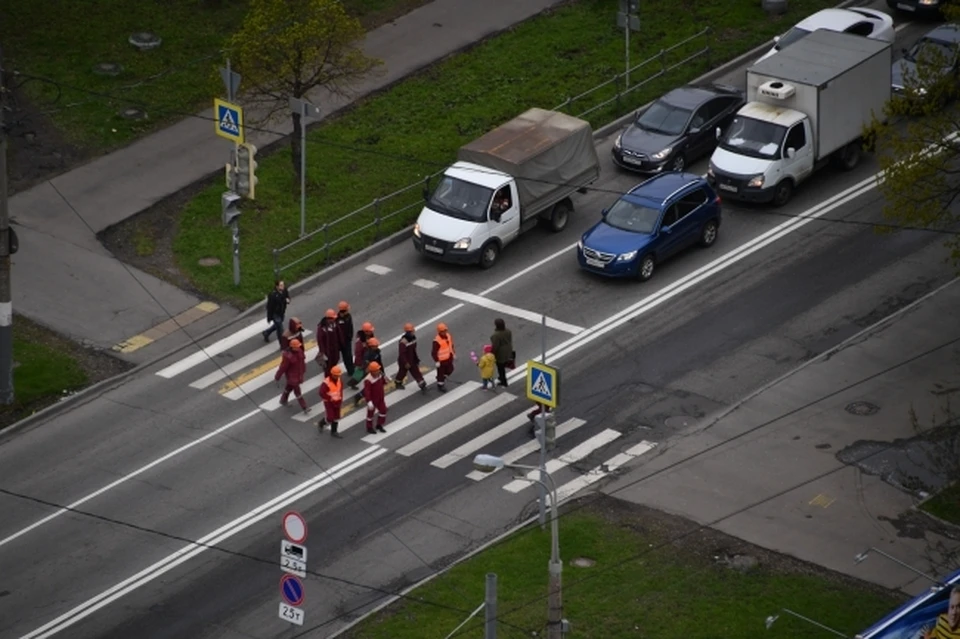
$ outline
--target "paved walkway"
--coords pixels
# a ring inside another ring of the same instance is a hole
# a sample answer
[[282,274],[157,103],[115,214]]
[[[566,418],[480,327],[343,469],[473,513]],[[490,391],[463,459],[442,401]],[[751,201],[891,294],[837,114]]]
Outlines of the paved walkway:
[[[766,548],[780,551],[850,575],[916,595],[931,583],[879,555],[857,565],[853,557],[872,546],[927,572],[942,575],[952,568],[933,566],[924,557],[931,541],[942,539],[924,531],[929,522],[910,509],[918,499],[893,485],[901,478],[919,474],[927,459],[906,441],[916,435],[909,413],[912,407],[923,427],[942,422],[947,401],[956,406],[960,389],[960,327],[955,314],[960,305],[960,283],[955,281],[833,352],[829,352],[754,395],[706,427],[665,445],[661,454],[603,489],[606,493],[690,518]],[[867,416],[850,413],[858,406],[880,408]],[[838,457],[860,460],[847,466]],[[677,462],[696,454],[690,462]]]
[[[169,349],[190,340],[183,330],[165,334],[166,326],[142,335],[178,313],[191,322],[185,332],[196,336],[236,315],[236,309],[215,307],[151,275],[119,263],[96,240],[96,233],[127,219],[189,185],[221,170],[228,157],[229,143],[215,137],[211,120],[190,118],[12,197],[9,208],[20,240],[20,250],[14,259],[13,300],[14,311],[88,344],[107,349],[123,343],[129,359],[143,358],[138,347],[162,337]],[[413,72],[490,35],[529,18],[555,4],[558,0],[437,0],[367,34],[364,51],[385,61],[378,76],[357,87],[357,97],[381,89]],[[328,114],[350,102],[321,93],[310,98]],[[254,133],[247,138],[260,147],[280,137]],[[269,128],[287,134],[293,128],[287,117]]]

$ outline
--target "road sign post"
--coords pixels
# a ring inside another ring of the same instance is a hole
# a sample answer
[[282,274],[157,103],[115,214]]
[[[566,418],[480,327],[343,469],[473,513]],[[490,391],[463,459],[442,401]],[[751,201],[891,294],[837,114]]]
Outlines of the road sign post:
[[305,178],[306,168],[306,126],[305,121],[309,116],[319,117],[321,113],[320,108],[311,104],[307,101],[295,98],[290,98],[289,103],[291,109],[294,115],[299,116],[300,130],[300,186],[301,192],[300,211],[301,217],[300,238],[306,234],[305,227],[305,196],[306,182]]
[[279,618],[299,626],[303,625],[305,617],[303,610],[299,606],[304,602],[304,590],[303,585],[299,578],[291,574],[284,574],[280,580],[280,589],[283,600],[280,603],[278,614]]
[[243,110],[240,106],[224,100],[214,98],[215,130],[216,134],[237,144],[244,143],[245,132],[243,122]]
[[624,29],[625,39],[625,89],[629,87],[630,80],[629,76],[630,72],[630,31],[639,31],[640,27],[639,16],[639,0],[620,0],[620,10],[617,15],[617,25]]
[[281,540],[281,549],[280,566],[283,571],[304,578],[306,577],[307,547],[284,540]]
[[283,515],[282,525],[284,533],[287,539],[295,544],[301,544],[306,541],[308,532],[306,521],[302,515],[295,511],[289,511]]
[[301,577],[306,577],[307,547],[301,544],[306,541],[308,530],[304,517],[296,511],[287,511],[282,518],[282,528],[285,539],[281,540],[280,566],[284,573],[280,580],[280,589],[282,600],[279,604],[278,617],[283,620],[299,626],[304,625],[305,613],[300,607],[304,600],[305,593]]

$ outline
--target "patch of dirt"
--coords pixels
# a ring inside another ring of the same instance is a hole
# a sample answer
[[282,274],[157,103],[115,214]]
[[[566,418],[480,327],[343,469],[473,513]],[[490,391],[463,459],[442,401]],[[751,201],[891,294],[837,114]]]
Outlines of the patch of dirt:
[[[115,357],[108,351],[80,344],[60,335],[21,316],[15,316],[14,321],[18,336],[31,342],[44,345],[70,356],[76,360],[88,378],[88,384],[85,388],[130,370],[135,365]],[[62,399],[59,394],[24,404],[15,403],[13,407],[0,407],[0,430],[46,407],[56,403]]]

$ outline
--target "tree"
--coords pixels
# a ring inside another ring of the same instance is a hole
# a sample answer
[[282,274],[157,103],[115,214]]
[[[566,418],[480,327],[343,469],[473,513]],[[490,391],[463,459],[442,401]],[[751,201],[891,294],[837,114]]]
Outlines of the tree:
[[[960,133],[960,107],[957,102],[960,97],[960,74],[954,64],[958,50],[921,40],[910,50],[904,52],[905,68],[902,91],[896,91],[884,111],[883,118],[875,118],[866,135],[876,146],[878,162],[885,175],[878,188],[885,199],[884,215],[896,224],[913,227],[942,229],[953,227],[960,219]],[[955,263],[960,262],[960,237],[954,235],[947,241]],[[960,7],[945,9],[951,13],[948,18],[960,18]]]
[[[359,21],[348,14],[339,0],[253,0],[241,28],[229,41],[228,51],[235,69],[241,74],[244,99],[253,107],[252,122],[263,123],[289,108],[289,98],[304,98],[311,90],[322,87],[336,96],[349,96],[351,87],[372,72],[382,62],[364,54],[358,46],[365,33]],[[293,128],[291,147],[294,171],[299,177],[300,139],[302,123],[299,114],[292,114]]]

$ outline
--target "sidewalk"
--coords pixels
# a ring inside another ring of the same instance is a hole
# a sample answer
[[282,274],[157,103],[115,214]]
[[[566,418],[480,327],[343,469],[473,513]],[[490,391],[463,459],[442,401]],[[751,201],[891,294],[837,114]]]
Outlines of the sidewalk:
[[[148,343],[146,339],[132,339],[179,313],[192,320],[187,331],[195,336],[234,317],[238,311],[230,307],[216,308],[142,271],[121,264],[96,240],[96,234],[146,209],[166,197],[220,170],[228,157],[229,143],[215,136],[211,119],[190,118],[19,194],[10,199],[10,213],[20,241],[20,249],[13,259],[13,310],[84,343],[106,349],[127,341],[127,358],[137,362],[146,359],[136,345]],[[555,4],[558,0],[490,0],[480,3],[463,0],[437,0],[367,34],[364,50],[385,62],[378,75],[355,89],[358,97],[383,88],[417,70],[497,32],[525,20]],[[351,102],[321,93],[310,97],[327,115]],[[190,338],[181,330],[164,337],[165,350],[187,343]],[[261,148],[282,136],[251,133],[247,138]],[[288,117],[269,127],[286,135],[293,129]],[[211,117],[210,109],[200,115]]]
[[[929,427],[951,399],[955,407],[960,389],[960,341],[941,347],[952,340],[959,340],[960,283],[955,282],[795,371],[691,432],[662,446],[661,453],[604,488],[616,497],[678,514],[751,542],[849,575],[917,595],[931,583],[877,554],[857,565],[853,557],[872,546],[926,572],[941,576],[953,568],[932,566],[924,555],[931,541],[946,541],[930,532],[928,520],[911,509],[917,499],[894,485],[897,477],[917,474],[904,453],[905,440],[916,435],[908,412],[913,407],[922,426]],[[879,408],[871,415],[853,414],[863,408]],[[856,465],[844,465],[838,458],[860,460]],[[913,455],[914,463],[926,464],[922,455]],[[889,483],[877,475],[894,475]],[[694,460],[677,463],[695,454]]]

